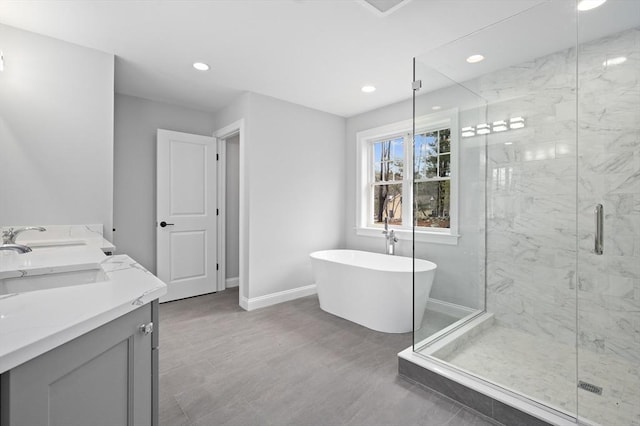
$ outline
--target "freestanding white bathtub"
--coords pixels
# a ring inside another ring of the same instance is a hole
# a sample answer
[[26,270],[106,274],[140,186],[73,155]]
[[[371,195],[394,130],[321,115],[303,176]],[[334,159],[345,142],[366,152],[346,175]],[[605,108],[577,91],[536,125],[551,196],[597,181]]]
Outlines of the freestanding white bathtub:
[[416,329],[420,327],[437,266],[435,263],[420,259],[415,259],[415,275],[416,289],[414,310],[413,283],[413,258],[352,250],[328,250],[310,253],[315,277],[320,306],[325,311],[377,331],[392,333],[412,332],[415,319]]

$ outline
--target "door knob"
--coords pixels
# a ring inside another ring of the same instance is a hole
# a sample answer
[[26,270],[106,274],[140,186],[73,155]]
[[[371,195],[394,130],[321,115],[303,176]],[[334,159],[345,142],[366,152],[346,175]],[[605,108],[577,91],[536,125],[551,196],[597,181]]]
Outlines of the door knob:
[[172,223],[168,223],[164,221],[161,221],[160,224],[161,227],[171,226],[175,225]]
[[151,322],[147,324],[141,324],[138,328],[140,333],[147,335],[151,334],[153,331],[153,322]]

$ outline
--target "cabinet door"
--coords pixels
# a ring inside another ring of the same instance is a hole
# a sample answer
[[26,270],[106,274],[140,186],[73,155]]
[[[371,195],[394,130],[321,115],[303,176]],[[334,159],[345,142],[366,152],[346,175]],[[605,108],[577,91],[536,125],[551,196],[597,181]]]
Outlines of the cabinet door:
[[146,305],[17,367],[2,375],[2,426],[37,425],[65,426],[122,425],[151,425],[151,374],[152,368],[151,335],[142,333],[138,327],[151,321],[151,305]]

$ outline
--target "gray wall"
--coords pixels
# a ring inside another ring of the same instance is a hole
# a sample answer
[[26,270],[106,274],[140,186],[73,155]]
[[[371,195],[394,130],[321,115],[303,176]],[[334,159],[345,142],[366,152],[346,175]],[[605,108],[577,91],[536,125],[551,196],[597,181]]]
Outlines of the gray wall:
[[0,225],[75,224],[104,223],[106,237],[111,238],[113,195],[113,108],[114,59],[112,55],[0,24],[0,38],[5,58],[5,69],[0,75],[0,150],[3,161],[0,170]]
[[343,242],[344,214],[342,207],[346,164],[342,155],[344,144],[345,120],[340,117],[261,95],[252,95],[250,107],[251,138],[248,143],[249,153],[248,169],[251,183],[249,194],[251,202],[250,221],[250,273],[252,278],[249,296],[256,297],[315,283],[308,254],[319,249],[337,248]]
[[306,286],[314,283],[308,254],[316,250],[343,247],[344,213],[342,207],[345,198],[344,185],[347,165],[343,158],[345,127],[344,118],[249,92],[216,115],[216,125],[218,129],[242,118],[245,120],[244,149],[244,174],[241,178],[245,186],[244,199],[245,212],[240,218],[245,230],[243,237],[244,251],[239,254],[244,258],[246,293],[242,297],[253,298]]
[[[241,119],[248,121],[249,105],[251,94],[246,92],[220,110],[216,111],[214,118],[216,131]],[[249,129],[245,127],[245,136],[249,134]]]
[[226,198],[225,202],[226,206],[225,218],[226,250],[225,256],[226,262],[226,278],[235,278],[239,276],[239,153],[239,135],[234,136],[226,139],[226,189],[225,194]]
[[211,136],[214,130],[212,113],[196,110],[125,95],[117,94],[115,98],[114,187],[115,196],[114,203],[114,242],[119,252],[128,254],[152,272],[156,271],[156,143],[156,132],[158,128],[188,133]]

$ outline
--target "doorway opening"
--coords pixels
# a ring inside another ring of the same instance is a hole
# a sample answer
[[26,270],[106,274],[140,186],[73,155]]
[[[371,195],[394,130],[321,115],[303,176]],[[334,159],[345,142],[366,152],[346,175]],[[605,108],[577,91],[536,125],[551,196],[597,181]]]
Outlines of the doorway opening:
[[247,311],[248,289],[246,268],[248,264],[248,249],[246,232],[248,217],[245,207],[245,161],[244,120],[241,119],[213,133],[218,142],[218,179],[220,190],[218,194],[219,218],[219,229],[221,233],[219,240],[218,255],[219,268],[218,275],[220,290],[228,288],[238,288],[239,305]]

